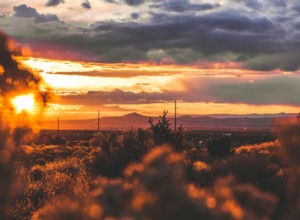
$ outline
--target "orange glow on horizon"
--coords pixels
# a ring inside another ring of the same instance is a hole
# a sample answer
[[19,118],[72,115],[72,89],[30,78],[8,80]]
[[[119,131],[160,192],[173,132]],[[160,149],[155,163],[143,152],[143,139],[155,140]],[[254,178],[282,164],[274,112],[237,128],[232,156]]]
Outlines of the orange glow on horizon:
[[[162,94],[167,91],[180,93],[188,90],[190,86],[205,86],[212,81],[204,81],[209,77],[217,80],[224,78],[238,82],[258,81],[270,77],[283,75],[287,73],[280,70],[266,71],[246,70],[239,62],[220,62],[200,61],[193,64],[160,64],[148,62],[140,63],[105,63],[85,62],[62,60],[53,60],[40,58],[26,57],[18,57],[24,66],[28,66],[43,77],[47,85],[51,86],[57,95],[71,93],[85,94],[89,91],[101,91],[107,92],[118,90],[125,92],[142,93],[140,92],[151,93],[153,92]],[[99,97],[98,106],[92,106],[96,103],[82,105],[79,99],[78,103],[75,99],[69,102],[59,102],[57,107],[54,112],[48,111],[48,114],[61,114],[67,117],[74,118],[90,118],[96,110],[102,107],[102,112],[104,116],[123,115],[132,112],[137,112],[144,115],[154,116],[161,114],[164,109],[169,110],[169,114],[172,115],[173,103],[161,102],[145,104],[128,104],[118,103],[109,105]],[[294,113],[300,111],[298,106],[274,104],[272,105],[259,105],[243,103],[233,103],[195,102],[179,102],[179,114],[184,115],[193,115],[236,114],[240,115],[247,114],[277,114],[281,112],[290,113]]]
[[[134,112],[141,114],[141,115],[155,117],[162,114],[164,110],[168,110],[168,117],[174,117],[174,102],[171,103],[163,103],[141,104],[126,104],[94,106],[72,105],[67,105],[61,104],[55,105],[51,105],[45,114],[48,118],[56,118],[58,114],[63,118],[68,120],[79,119],[91,119],[96,117],[98,110],[100,110],[102,117],[119,116],[125,115]],[[183,103],[177,102],[177,113],[178,117],[186,115],[195,115],[193,116],[209,115],[212,117],[224,117],[221,115],[238,115],[242,117],[247,117],[247,115],[256,114],[260,115],[267,114],[278,114],[282,112],[289,114],[295,114],[299,111],[299,107],[295,106],[273,105],[266,105],[258,106],[245,104],[215,103]]]
[[[299,111],[299,106],[279,105],[252,105],[244,103],[215,103],[197,102],[193,103],[183,102],[177,102],[177,108],[178,106],[177,115],[221,115],[225,114],[236,115],[259,114],[278,114],[282,112],[287,113],[295,113]],[[167,103],[163,103],[141,104],[137,105],[133,104],[125,104],[119,105],[120,108],[125,109],[134,109],[142,114],[147,115],[153,116],[157,115],[162,114],[163,110],[169,110],[169,114],[170,116],[174,115],[173,111],[174,107],[174,102],[169,102]]]
[[[140,76],[163,76],[180,74],[191,75],[232,75],[237,76],[245,74],[250,75],[259,75],[263,72],[261,71],[252,70],[243,68],[242,64],[237,62],[221,62],[201,61],[190,64],[161,64],[153,62],[147,62],[131,63],[127,62],[119,63],[101,63],[64,60],[52,60],[43,58],[25,57],[18,57],[24,64],[29,66],[44,73],[59,74],[76,73],[77,75],[98,76],[96,73],[99,72],[99,76],[103,77],[122,77],[127,78],[137,76],[136,73]],[[263,71],[264,74],[273,73],[282,74],[282,71],[278,70],[272,71]],[[92,73],[94,74],[86,74],[88,73]]]
[[243,69],[241,64],[236,62],[218,62],[200,61],[193,64],[158,64],[149,62],[139,63],[98,63],[88,62],[55,60],[27,57],[18,57],[24,65],[28,66],[41,74],[47,84],[57,91],[111,91],[115,89],[119,89],[124,91],[139,92],[159,92],[167,90],[165,89],[176,91],[183,91],[184,89],[180,83],[180,80],[192,77],[204,77],[233,78],[243,76],[255,78],[262,78],[269,74],[283,74],[278,70],[266,72],[263,74],[259,71]]

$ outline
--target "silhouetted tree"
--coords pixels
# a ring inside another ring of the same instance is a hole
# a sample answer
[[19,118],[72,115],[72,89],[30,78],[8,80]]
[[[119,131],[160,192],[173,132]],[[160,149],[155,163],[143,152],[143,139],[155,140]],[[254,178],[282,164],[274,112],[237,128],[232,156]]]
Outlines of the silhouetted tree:
[[105,146],[106,138],[101,132],[99,132],[94,134],[92,139],[89,140],[90,145],[94,147],[98,146],[99,147],[103,147],[104,144]]
[[143,151],[145,153],[148,149],[154,145],[151,132],[149,129],[145,129],[139,128],[137,131],[137,137],[141,151]]
[[154,142],[156,145],[160,145],[165,143],[169,144],[171,143],[172,135],[169,119],[168,121],[167,118],[168,111],[164,111],[162,116],[161,114],[158,121],[155,125],[154,120],[154,119],[150,117],[148,121],[149,122],[151,126],[150,129],[152,130],[153,134]]
[[118,138],[120,135],[120,133],[113,131],[114,132],[110,132],[107,139],[111,149],[117,148],[120,147],[120,142],[119,144]]
[[172,131],[170,127],[171,124],[167,118],[168,111],[164,111],[163,113],[164,114],[159,116],[159,120],[155,125],[153,117],[152,119],[151,117],[148,122],[149,122],[151,126],[150,129],[152,131],[153,135],[154,143],[157,145],[165,144],[169,144],[173,146],[175,149],[179,150],[183,148],[185,143],[185,139],[182,126],[178,127],[177,131]]
[[151,133],[150,134],[149,130],[145,130],[141,128],[140,128],[136,131],[132,130],[132,129],[124,134],[123,142],[123,146],[126,150],[131,156],[132,160],[136,161],[140,159],[141,156],[145,154],[150,147],[154,145],[153,144]]
[[186,140],[185,136],[183,132],[183,128],[181,124],[177,129],[178,130],[173,133],[172,145],[173,144],[177,150],[179,150],[185,147],[186,145]]

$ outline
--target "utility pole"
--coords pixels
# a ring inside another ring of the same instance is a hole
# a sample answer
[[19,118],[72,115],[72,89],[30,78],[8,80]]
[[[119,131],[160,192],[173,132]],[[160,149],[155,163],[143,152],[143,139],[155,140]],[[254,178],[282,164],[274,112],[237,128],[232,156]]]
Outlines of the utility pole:
[[60,118],[58,116],[57,121],[57,128],[58,134],[59,136],[60,128]]
[[98,109],[98,134],[100,131],[100,111]]
[[176,133],[177,130],[177,102],[175,99],[175,111],[174,124],[174,129]]

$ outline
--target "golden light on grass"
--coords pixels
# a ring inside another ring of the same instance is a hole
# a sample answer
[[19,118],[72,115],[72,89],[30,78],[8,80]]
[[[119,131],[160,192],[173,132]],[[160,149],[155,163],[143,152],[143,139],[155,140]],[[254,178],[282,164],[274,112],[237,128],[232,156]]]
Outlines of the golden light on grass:
[[35,102],[34,95],[32,94],[28,94],[26,95],[22,95],[14,97],[11,101],[11,103],[13,106],[17,114],[19,114],[23,112],[29,113],[33,113],[35,109]]
[[206,199],[206,203],[209,208],[211,208],[211,209],[216,207],[217,203],[216,199],[213,197],[209,197]]
[[103,210],[101,206],[97,204],[93,204],[90,208],[89,210],[89,214],[92,219],[99,219],[102,215],[103,214]]
[[208,169],[208,165],[204,162],[200,161],[197,161],[193,163],[195,170],[200,171],[200,170],[204,170]]

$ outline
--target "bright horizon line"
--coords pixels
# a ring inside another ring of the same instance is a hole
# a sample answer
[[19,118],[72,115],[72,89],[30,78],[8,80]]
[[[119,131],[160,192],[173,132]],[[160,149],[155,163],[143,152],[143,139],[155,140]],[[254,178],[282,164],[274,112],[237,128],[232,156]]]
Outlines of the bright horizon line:
[[[254,113],[236,114],[223,113],[217,114],[183,114],[177,115],[178,118],[183,117],[189,116],[192,117],[206,117],[204,116],[213,117],[225,118],[240,117],[238,116],[243,117],[252,116],[254,119],[256,115],[258,117],[264,116],[267,117],[273,117],[285,115],[288,117],[296,116],[296,115],[300,114],[300,113],[291,113],[280,112],[276,113],[261,113],[263,114],[258,113]],[[135,114],[138,115],[146,117],[158,117],[164,114],[162,113],[158,115],[149,115],[143,114],[136,112],[132,112],[130,113],[123,114],[117,115],[110,115],[100,116],[100,118],[120,117],[122,117]],[[47,117],[47,116],[44,118],[51,118],[55,119],[60,118],[60,120],[64,120],[65,117],[67,121],[68,120],[88,120],[97,119],[97,114],[99,113],[95,111],[95,117],[91,118],[91,117],[82,118],[74,117],[75,118],[61,116],[59,115],[55,117]],[[175,118],[174,113],[168,113],[167,117],[170,118]],[[45,121],[49,121],[47,120],[42,120]]]
[[[94,114],[100,106],[103,116],[110,117],[122,116],[132,112],[137,112],[142,115],[156,116],[161,115],[164,109],[169,109],[169,115],[173,115],[174,108],[171,99],[181,99],[179,110],[180,115],[194,115],[198,116],[213,115],[239,115],[243,116],[254,115],[278,114],[282,112],[289,114],[297,114],[299,107],[294,101],[289,104],[284,103],[285,96],[282,97],[283,103],[278,103],[270,93],[261,89],[263,85],[277,85],[278,77],[284,77],[286,84],[294,80],[287,77],[282,71],[268,71],[263,74],[259,71],[243,69],[237,62],[203,62],[200,66],[186,65],[169,65],[122,63],[101,63],[53,60],[49,59],[28,57],[16,57],[25,67],[29,67],[44,78],[45,82],[57,95],[56,103],[49,103],[50,108],[45,113],[44,118],[56,118],[59,114],[61,118],[76,119],[88,119],[93,118]],[[256,100],[256,90],[262,90],[262,94],[274,101],[273,103],[263,99]],[[249,91],[254,92],[252,96],[248,97]],[[298,79],[296,74],[292,74],[294,78]],[[242,96],[243,92],[247,95]]]

